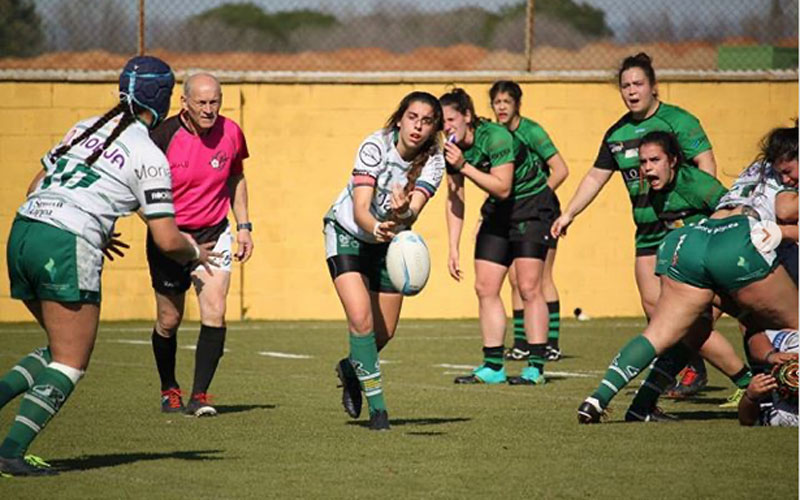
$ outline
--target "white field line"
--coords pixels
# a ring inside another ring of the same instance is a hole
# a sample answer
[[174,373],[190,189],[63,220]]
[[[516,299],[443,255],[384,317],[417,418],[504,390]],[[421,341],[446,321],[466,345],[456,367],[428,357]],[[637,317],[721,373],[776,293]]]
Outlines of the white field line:
[[[596,371],[582,371],[576,372],[556,371],[545,369],[545,375],[551,375],[565,377],[590,378],[594,378],[598,375],[602,374],[604,372]],[[473,370],[474,365],[441,364],[440,364],[433,366],[444,368],[458,370]],[[455,372],[447,371],[443,374],[458,374],[464,372]]]
[[312,359],[313,356],[301,354],[295,354],[278,352],[270,351],[259,351],[258,354],[264,356],[285,359]]
[[[134,345],[143,345],[150,346],[152,341],[148,340],[124,339],[111,339],[109,340],[105,340],[102,342],[109,343],[114,343]],[[196,345],[188,344],[183,345],[179,346],[180,349],[196,351]],[[224,352],[227,353],[231,351],[225,347]]]

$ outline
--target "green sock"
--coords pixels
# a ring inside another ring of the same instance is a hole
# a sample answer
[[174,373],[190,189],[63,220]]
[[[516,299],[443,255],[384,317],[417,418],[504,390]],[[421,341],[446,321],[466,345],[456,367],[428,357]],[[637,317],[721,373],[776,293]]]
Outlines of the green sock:
[[78,370],[58,363],[50,363],[35,380],[33,386],[26,393],[23,399],[18,413],[5,439],[0,446],[0,457],[9,458],[23,457],[31,443],[48,422],[60,409],[73,390],[82,373]]
[[553,302],[548,302],[547,305],[549,316],[548,345],[555,349],[559,349],[560,319],[560,301],[555,301]]
[[753,377],[752,373],[746,364],[741,370],[734,375],[729,377],[732,382],[736,385],[738,389],[746,389]]
[[525,331],[524,326],[524,309],[514,309],[513,312],[513,323],[514,347],[524,347],[527,343]]
[[493,370],[498,371],[502,369],[504,364],[503,355],[504,346],[502,345],[498,347],[483,347],[483,364]]
[[664,391],[674,384],[676,375],[685,367],[695,352],[679,342],[657,359],[647,377],[637,392],[629,409],[641,415],[646,415],[653,411],[659,398]]
[[546,352],[546,343],[541,343],[539,344],[528,344],[529,355],[528,358],[528,365],[534,367],[538,369],[540,373],[544,374],[544,368]]
[[362,388],[367,398],[370,413],[386,409],[382,389],[379,359],[374,332],[370,332],[367,336],[357,336],[351,333],[349,338],[350,344],[350,361],[357,375]]
[[612,398],[645,368],[656,356],[655,350],[651,343],[643,336],[639,335],[627,343],[613,360],[598,388],[591,396],[599,401],[602,408],[607,407]]
[[49,347],[38,348],[23,358],[0,379],[0,408],[4,407],[8,402],[29,389],[38,375],[42,372],[51,360]]

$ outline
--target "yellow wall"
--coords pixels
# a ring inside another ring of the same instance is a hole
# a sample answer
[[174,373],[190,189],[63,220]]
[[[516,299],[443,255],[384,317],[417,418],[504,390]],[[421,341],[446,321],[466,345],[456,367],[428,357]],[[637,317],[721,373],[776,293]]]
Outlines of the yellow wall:
[[[224,85],[224,114],[237,120],[246,132],[251,156],[245,164],[256,248],[252,260],[234,272],[228,306],[230,320],[239,319],[242,311],[250,319],[342,318],[341,308],[329,280],[324,260],[321,217],[346,182],[357,146],[364,137],[380,127],[405,93],[422,89],[437,95],[447,90],[445,84],[260,84]],[[616,176],[592,205],[571,227],[568,238],[560,243],[555,278],[561,294],[562,312],[581,306],[591,316],[634,315],[642,314],[633,277],[633,230],[628,199],[621,180]],[[0,149],[5,181],[0,186],[0,244],[3,250],[14,213],[39,165],[38,159],[76,120],[108,110],[115,102],[115,85],[76,83],[7,83],[0,83]],[[722,180],[727,183],[755,155],[757,142],[771,127],[787,125],[798,109],[798,87],[796,82],[671,82],[660,84],[662,100],[688,109],[699,118],[713,144]],[[603,133],[625,111],[614,85],[601,83],[524,83],[523,113],[539,121],[550,134],[572,172],[559,194],[564,205],[595,157]],[[472,291],[471,236],[482,195],[474,188],[467,189],[468,213],[460,260],[468,278],[460,284],[451,280],[446,271],[447,248],[443,190],[430,202],[416,228],[424,236],[431,251],[433,273],[424,293],[405,302],[405,318],[476,317],[476,300]],[[144,225],[135,217],[119,221],[118,227],[132,247],[127,256],[105,265],[103,319],[153,318],[154,308],[143,249]],[[0,321],[29,320],[23,305],[9,298],[4,258],[0,266]],[[466,84],[480,114],[490,116],[486,84]],[[188,318],[198,317],[193,297],[187,301]]]

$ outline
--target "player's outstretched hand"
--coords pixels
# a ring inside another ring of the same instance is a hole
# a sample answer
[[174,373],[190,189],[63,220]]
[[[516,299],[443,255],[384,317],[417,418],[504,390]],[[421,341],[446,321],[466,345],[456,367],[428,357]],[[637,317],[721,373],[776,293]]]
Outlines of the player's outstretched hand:
[[379,242],[386,242],[390,241],[395,235],[394,231],[397,225],[396,221],[383,221],[376,224],[373,229],[373,234]]
[[112,233],[111,237],[102,250],[106,258],[107,258],[111,261],[114,261],[114,253],[119,257],[124,257],[124,253],[121,249],[129,249],[130,247],[128,244],[118,238],[122,233]]

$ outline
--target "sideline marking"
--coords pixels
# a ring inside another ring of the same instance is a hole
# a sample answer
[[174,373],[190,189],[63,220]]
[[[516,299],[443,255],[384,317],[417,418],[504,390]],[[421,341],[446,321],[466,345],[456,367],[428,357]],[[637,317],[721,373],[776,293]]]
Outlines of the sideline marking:
[[259,351],[258,354],[263,356],[279,358],[286,359],[312,359],[314,356],[299,354],[295,354],[278,352],[268,351]]

